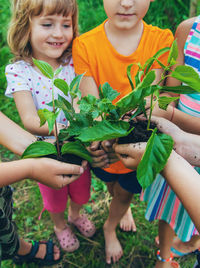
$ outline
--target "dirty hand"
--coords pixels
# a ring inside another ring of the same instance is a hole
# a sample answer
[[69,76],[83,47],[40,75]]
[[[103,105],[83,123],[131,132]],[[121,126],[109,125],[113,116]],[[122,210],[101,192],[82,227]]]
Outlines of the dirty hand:
[[140,143],[122,144],[115,144],[114,143],[113,148],[118,157],[123,163],[127,168],[132,169],[136,169],[144,153],[146,146],[146,142],[138,142]]
[[116,139],[111,139],[113,140],[109,140],[103,141],[101,142],[101,146],[107,154],[108,156],[109,164],[115,163],[115,162],[119,161],[119,159],[114,150],[113,149],[113,145],[116,141]]
[[109,162],[108,155],[105,151],[101,146],[101,143],[97,141],[95,141],[88,147],[87,148],[87,149],[90,153],[92,157],[93,161],[91,164],[92,167],[95,168],[107,168],[109,166]]

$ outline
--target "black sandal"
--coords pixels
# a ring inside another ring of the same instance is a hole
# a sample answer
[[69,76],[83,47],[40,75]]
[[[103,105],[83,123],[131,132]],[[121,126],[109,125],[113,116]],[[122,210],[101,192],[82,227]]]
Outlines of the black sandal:
[[[21,265],[24,263],[28,263],[26,264],[33,263],[34,263],[38,265],[39,266],[49,266],[53,265],[57,263],[61,260],[61,255],[60,258],[58,260],[54,260],[54,245],[51,239],[50,241],[32,241],[32,247],[30,253],[29,253],[25,255],[21,255],[17,254],[18,255],[14,256],[13,261],[16,265]],[[43,259],[35,257],[39,249],[39,245],[41,244],[46,244],[46,254],[44,258]]]

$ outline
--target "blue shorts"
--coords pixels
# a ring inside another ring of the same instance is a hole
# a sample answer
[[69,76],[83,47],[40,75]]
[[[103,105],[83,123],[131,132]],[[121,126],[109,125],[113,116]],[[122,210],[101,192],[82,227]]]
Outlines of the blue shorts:
[[121,174],[109,173],[100,168],[92,168],[92,170],[96,176],[100,179],[105,182],[112,182],[117,181],[123,189],[124,189],[129,192],[134,194],[137,193],[141,193],[142,188],[138,182],[136,175],[136,171],[131,172],[129,173]]

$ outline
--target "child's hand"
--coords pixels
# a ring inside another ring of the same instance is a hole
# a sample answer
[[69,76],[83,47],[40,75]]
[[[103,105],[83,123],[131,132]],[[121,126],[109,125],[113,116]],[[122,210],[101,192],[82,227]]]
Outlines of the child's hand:
[[109,161],[107,153],[104,150],[100,145],[100,142],[93,142],[87,149],[90,153],[93,159],[93,161],[91,165],[92,167],[97,168],[95,167],[102,168],[107,168],[109,165]]
[[114,144],[113,148],[118,157],[123,163],[127,168],[132,169],[136,169],[144,153],[146,147],[146,143],[144,142],[140,143],[130,144]]
[[116,141],[116,139],[112,139],[114,140],[108,140],[101,142],[101,145],[104,150],[107,154],[108,156],[109,164],[114,163],[118,161],[119,161],[119,159],[114,150],[113,149],[113,145]]
[[[53,188],[58,189],[59,189],[74,181],[80,177],[80,176],[84,171],[85,165],[85,161],[83,161],[83,165],[81,167],[79,166],[65,163],[55,160],[47,158],[41,158],[37,159],[29,159],[30,161],[30,173],[29,177],[41,183]],[[73,176],[68,176],[68,175],[72,175]]]

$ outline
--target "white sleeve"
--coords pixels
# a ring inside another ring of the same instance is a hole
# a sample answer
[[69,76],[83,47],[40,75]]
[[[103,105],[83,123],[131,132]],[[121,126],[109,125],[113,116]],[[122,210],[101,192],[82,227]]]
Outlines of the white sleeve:
[[5,73],[7,81],[7,88],[5,92],[5,95],[12,98],[12,94],[15,92],[25,90],[31,91],[28,81],[27,73],[25,67],[27,65],[22,64],[19,62],[16,63],[7,65],[6,68]]

